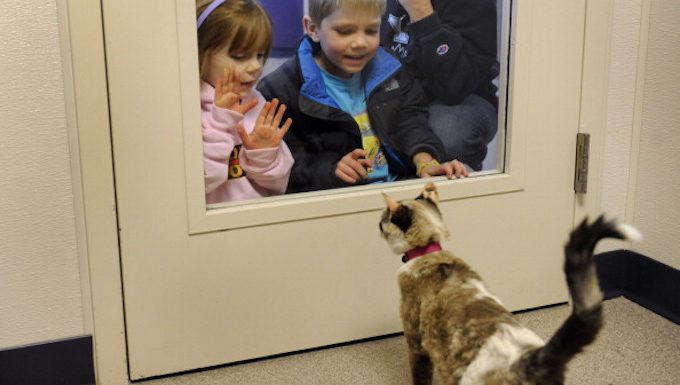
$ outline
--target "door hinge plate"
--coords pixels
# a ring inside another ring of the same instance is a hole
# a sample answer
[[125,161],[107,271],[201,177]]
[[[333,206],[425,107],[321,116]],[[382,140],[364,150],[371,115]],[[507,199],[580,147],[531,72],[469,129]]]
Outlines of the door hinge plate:
[[574,182],[574,191],[578,194],[585,194],[587,191],[588,167],[589,159],[589,148],[590,134],[584,133],[577,133],[576,160]]

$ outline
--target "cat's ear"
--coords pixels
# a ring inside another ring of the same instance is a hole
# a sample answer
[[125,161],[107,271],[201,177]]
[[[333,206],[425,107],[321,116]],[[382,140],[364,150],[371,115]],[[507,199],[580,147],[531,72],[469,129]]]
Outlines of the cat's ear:
[[437,189],[434,183],[430,182],[429,182],[425,185],[424,189],[421,194],[422,197],[431,201],[436,204],[438,204],[439,198]]
[[398,202],[397,202],[393,199],[383,192],[382,193],[383,197],[391,214],[395,213],[399,206]]

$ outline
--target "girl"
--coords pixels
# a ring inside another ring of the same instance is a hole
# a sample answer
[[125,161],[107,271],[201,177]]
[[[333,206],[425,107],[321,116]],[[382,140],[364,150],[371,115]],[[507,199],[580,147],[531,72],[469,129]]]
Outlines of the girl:
[[264,63],[271,49],[272,39],[272,29],[270,20],[266,12],[256,0],[197,0],[197,26],[201,83],[201,97],[206,203],[213,203],[248,199],[285,193],[293,162],[292,155],[282,139],[292,122],[289,118],[280,126],[286,107],[276,99],[268,103],[254,87],[262,72]]

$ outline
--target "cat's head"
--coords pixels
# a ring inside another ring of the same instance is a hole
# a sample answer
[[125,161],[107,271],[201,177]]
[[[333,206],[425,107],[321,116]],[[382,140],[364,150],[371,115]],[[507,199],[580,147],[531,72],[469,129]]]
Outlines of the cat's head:
[[382,237],[386,240],[395,254],[402,254],[410,250],[428,245],[433,242],[440,242],[448,237],[448,232],[443,222],[441,213],[438,207],[438,193],[434,183],[427,183],[420,195],[414,199],[403,200],[398,202],[383,193],[387,206],[384,211],[379,225]]

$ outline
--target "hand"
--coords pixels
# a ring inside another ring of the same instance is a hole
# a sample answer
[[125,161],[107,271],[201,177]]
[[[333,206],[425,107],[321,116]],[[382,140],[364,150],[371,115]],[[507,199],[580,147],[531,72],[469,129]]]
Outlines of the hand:
[[448,179],[453,179],[454,175],[457,178],[470,176],[466,166],[461,162],[457,160],[453,160],[442,164],[434,164],[423,167],[418,176],[421,178],[427,178],[433,176],[446,175]]
[[408,14],[411,22],[415,22],[424,18],[432,14],[434,11],[431,0],[398,0],[399,2],[404,8]]
[[280,104],[278,99],[274,99],[270,102],[266,102],[259,114],[257,118],[252,132],[248,134],[241,122],[235,127],[246,149],[257,149],[278,147],[283,138],[292,124],[292,119],[288,118],[281,127],[280,124],[286,109],[286,105]]
[[224,69],[222,76],[217,79],[215,86],[215,93],[214,102],[215,106],[233,111],[244,115],[254,107],[257,105],[257,100],[253,99],[244,104],[241,103],[241,88],[240,75],[239,71],[232,66],[229,66]]
[[336,166],[335,173],[336,176],[343,181],[350,184],[355,184],[360,180],[365,179],[368,175],[367,169],[371,166],[371,162],[365,158],[366,155],[364,149],[356,149],[347,154],[340,160]]

